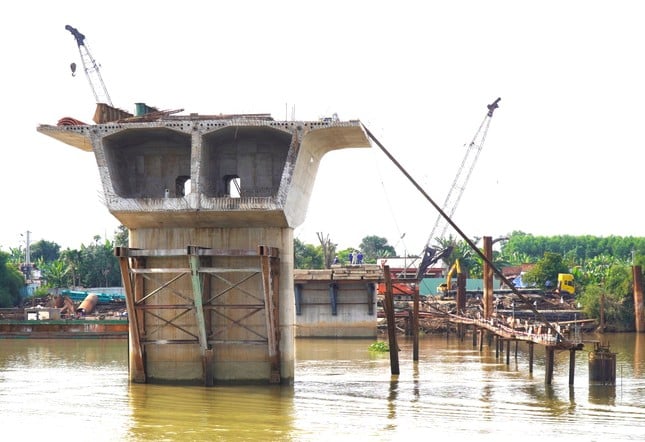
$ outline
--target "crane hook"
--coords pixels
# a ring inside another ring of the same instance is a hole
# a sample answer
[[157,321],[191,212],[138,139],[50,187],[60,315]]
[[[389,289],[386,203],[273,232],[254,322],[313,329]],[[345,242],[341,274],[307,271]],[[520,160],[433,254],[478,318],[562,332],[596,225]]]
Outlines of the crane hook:
[[75,76],[76,68],[76,63],[72,62],[70,65],[70,67],[72,74],[73,78]]

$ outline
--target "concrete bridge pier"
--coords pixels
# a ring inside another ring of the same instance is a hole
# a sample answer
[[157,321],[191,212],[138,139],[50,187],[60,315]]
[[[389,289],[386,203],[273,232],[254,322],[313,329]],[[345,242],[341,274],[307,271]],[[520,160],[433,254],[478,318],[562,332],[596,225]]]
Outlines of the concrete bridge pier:
[[303,223],[320,161],[328,151],[351,147],[371,147],[360,121],[339,121],[336,117],[312,122],[276,121],[266,114],[201,116],[156,112],[136,117],[120,115],[110,120],[109,113],[104,113],[100,124],[92,125],[64,118],[58,126],[40,125],[38,131],[84,151],[95,153],[107,208],[129,231],[129,245],[115,250],[121,266],[129,317],[130,381],[136,382],[185,383],[209,385],[220,383],[292,383],[294,378],[295,330],[293,267],[293,229]]

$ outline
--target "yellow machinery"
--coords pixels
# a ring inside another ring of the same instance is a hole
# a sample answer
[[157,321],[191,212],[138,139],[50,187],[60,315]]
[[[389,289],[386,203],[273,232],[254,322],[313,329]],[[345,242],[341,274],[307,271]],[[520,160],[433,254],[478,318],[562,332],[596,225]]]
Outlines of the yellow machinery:
[[460,265],[459,259],[456,259],[452,266],[450,268],[447,274],[446,278],[446,282],[439,285],[437,289],[439,293],[447,294],[451,290],[452,290],[457,286],[453,286],[452,281],[452,277],[455,272],[458,276],[462,273]]
[[556,292],[561,294],[566,293],[570,295],[575,295],[574,277],[572,274],[566,273],[558,273],[558,279]]

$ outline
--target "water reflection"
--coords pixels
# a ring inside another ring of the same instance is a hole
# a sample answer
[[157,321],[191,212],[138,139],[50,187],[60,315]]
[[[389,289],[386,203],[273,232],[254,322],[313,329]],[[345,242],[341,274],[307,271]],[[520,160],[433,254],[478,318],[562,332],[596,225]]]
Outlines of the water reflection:
[[593,385],[589,385],[589,394],[588,399],[591,404],[604,405],[615,405],[616,393],[616,385],[595,385],[591,384]]
[[414,361],[412,367],[412,373],[413,383],[414,387],[413,392],[414,397],[413,402],[418,402],[420,397],[420,393],[419,370],[419,365],[417,361]]
[[633,357],[634,376],[639,377],[639,378],[643,376],[643,371],[645,368],[645,355],[643,354],[645,351],[645,338],[642,333],[636,333],[634,341],[634,359]]
[[521,436],[521,440],[589,440],[589,428],[593,428],[593,440],[636,439],[645,427],[645,381],[642,377],[645,353],[643,336],[612,335],[612,350],[618,353],[616,386],[589,386],[587,360],[578,356],[575,361],[576,385],[568,386],[569,352],[556,353],[553,385],[544,385],[544,355],[536,350],[533,375],[528,372],[528,350],[520,346],[507,365],[505,356],[495,358],[495,350],[485,345],[482,351],[471,343],[443,337],[424,337],[420,343],[420,361],[412,361],[412,341],[400,340],[400,375],[390,375],[389,355],[369,353],[367,340],[297,340],[296,380],[292,387],[266,386],[217,386],[212,388],[130,384],[127,375],[127,346],[126,342],[3,340],[0,351],[0,427],[9,434],[29,428],[31,439],[51,438],[51,428],[74,428],[67,439],[108,441],[209,440],[408,440],[412,438],[443,437],[482,440],[507,440]]
[[392,378],[390,382],[390,386],[388,398],[388,418],[392,420],[396,418],[396,404],[398,384],[398,375],[392,375]]
[[293,389],[275,386],[231,387],[216,387],[210,388],[189,386],[129,385],[130,408],[132,412],[132,425],[128,436],[133,440],[216,440],[220,439],[259,440],[278,440],[284,435],[293,433]]

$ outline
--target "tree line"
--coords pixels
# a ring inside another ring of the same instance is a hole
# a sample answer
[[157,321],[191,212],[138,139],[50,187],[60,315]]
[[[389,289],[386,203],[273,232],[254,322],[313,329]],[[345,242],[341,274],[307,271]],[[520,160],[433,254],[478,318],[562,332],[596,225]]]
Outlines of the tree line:
[[[499,245],[493,251],[493,263],[498,269],[529,264],[530,269],[523,276],[523,281],[547,291],[552,289],[559,273],[573,273],[576,290],[575,300],[589,317],[600,318],[601,303],[607,328],[617,330],[633,330],[634,320],[632,266],[645,267],[645,238],[613,236],[605,237],[564,235],[554,236],[538,236],[515,230],[506,237],[500,238]],[[339,248],[326,236],[320,245],[306,244],[296,239],[294,248],[296,268],[330,268],[329,256],[337,256],[341,264],[348,262],[349,253],[357,249],[352,247]],[[470,278],[483,278],[483,259],[464,241],[450,236],[436,239],[438,248],[452,247],[452,252],[444,258],[442,264],[449,269],[458,258],[462,271]],[[379,258],[396,256],[394,248],[390,246],[385,238],[371,235],[363,238],[358,248],[363,252],[365,263],[376,263]],[[479,238],[474,238],[473,243],[478,244]]]
[[[618,327],[633,323],[633,284],[631,274],[631,265],[645,266],[645,238],[612,236],[606,237],[561,235],[557,236],[537,236],[519,231],[515,231],[501,239],[493,252],[493,263],[499,268],[531,264],[532,268],[523,277],[524,281],[547,290],[560,273],[572,273],[575,279],[576,299],[590,317],[598,317],[602,299],[607,323]],[[45,294],[54,288],[77,287],[108,287],[122,285],[118,261],[114,254],[114,247],[128,245],[128,230],[120,225],[111,241],[96,235],[91,242],[74,249],[63,250],[54,242],[43,240],[33,243],[30,248],[30,255],[35,267],[40,271],[43,284],[36,294]],[[363,238],[358,246],[338,248],[328,234],[318,233],[318,244],[309,244],[294,238],[294,261],[296,269],[329,269],[333,263],[349,264],[349,255],[357,251],[362,252],[365,263],[377,263],[379,259],[396,256],[395,248],[388,243],[387,239],[376,235],[369,235]],[[0,250],[0,308],[18,306],[22,301],[20,291],[25,285],[26,279],[20,267],[24,263],[25,251],[20,247],[5,252]],[[459,258],[462,270],[471,278],[482,278],[483,260],[465,241],[449,236],[435,240],[440,248],[452,247],[452,253],[444,258],[442,264],[448,268]],[[473,242],[479,244],[476,237]]]
[[113,287],[122,285],[119,265],[117,259],[114,255],[114,248],[118,246],[128,246],[128,231],[124,226],[120,226],[115,233],[113,240],[103,239],[97,234],[89,244],[81,244],[80,248],[61,250],[60,245],[52,241],[42,240],[30,244],[30,254],[31,268],[25,268],[26,250],[22,247],[10,248],[8,252],[0,251],[0,308],[6,308],[20,305],[22,301],[21,290],[36,271],[40,273],[41,286],[36,289],[34,295],[39,296],[46,295],[54,288],[87,287]]

